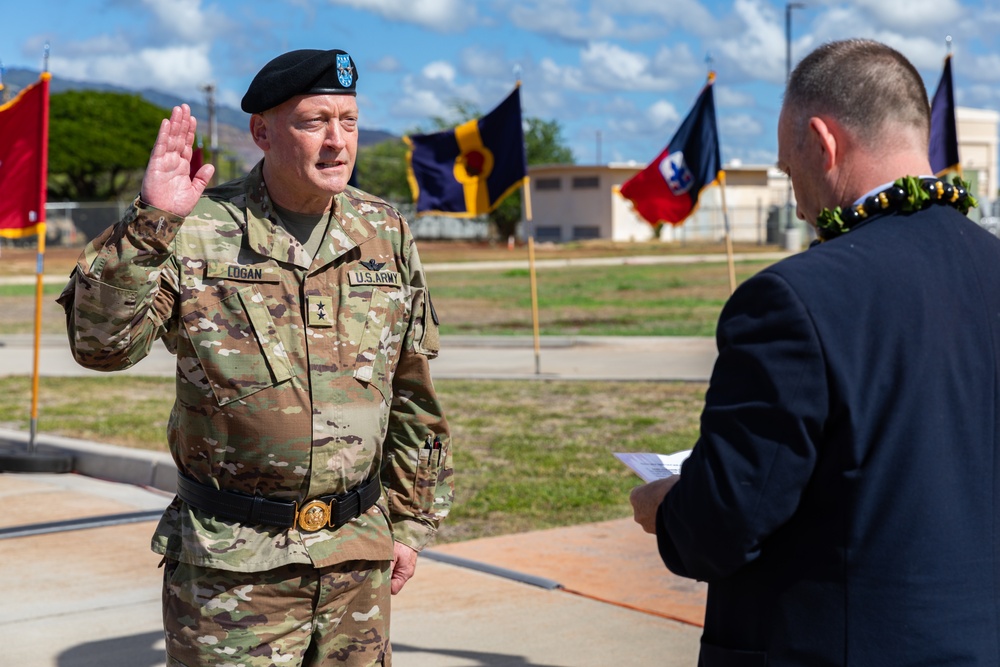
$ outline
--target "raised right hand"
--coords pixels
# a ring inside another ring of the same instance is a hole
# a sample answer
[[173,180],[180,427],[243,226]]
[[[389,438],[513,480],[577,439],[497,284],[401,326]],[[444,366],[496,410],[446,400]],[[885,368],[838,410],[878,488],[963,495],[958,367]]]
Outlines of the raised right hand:
[[178,107],[174,107],[169,118],[162,121],[143,179],[140,197],[146,204],[183,217],[189,215],[211,179],[215,169],[211,164],[203,164],[192,179],[190,173],[193,145],[197,123],[186,103]]

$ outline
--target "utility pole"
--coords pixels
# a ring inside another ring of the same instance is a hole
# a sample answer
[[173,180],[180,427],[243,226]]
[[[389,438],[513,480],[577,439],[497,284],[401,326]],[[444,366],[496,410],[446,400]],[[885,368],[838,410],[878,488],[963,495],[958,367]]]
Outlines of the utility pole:
[[[216,87],[214,83],[209,83],[204,85],[200,89],[206,94],[208,113],[208,123],[209,147],[208,156],[204,159],[204,163],[215,163],[218,143],[216,124],[216,112],[215,95]],[[213,175],[213,183],[215,180],[215,175]]]
[[[805,4],[801,2],[786,2],[785,14],[786,32],[786,88],[789,81],[792,67],[792,56],[791,52],[792,44],[792,9],[804,8]],[[792,185],[791,178],[787,177],[786,204],[786,230],[795,229],[794,217],[792,211]]]
[[804,8],[806,4],[799,2],[787,2],[786,6],[786,85],[790,78],[791,68],[791,45],[792,39],[791,35],[792,31],[792,10],[797,9]]

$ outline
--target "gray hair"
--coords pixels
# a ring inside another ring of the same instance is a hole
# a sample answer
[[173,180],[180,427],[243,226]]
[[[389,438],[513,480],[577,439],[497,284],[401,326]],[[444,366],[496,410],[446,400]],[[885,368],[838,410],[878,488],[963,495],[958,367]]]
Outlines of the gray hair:
[[930,110],[926,90],[918,72],[904,56],[887,45],[872,40],[853,39],[826,43],[806,56],[791,73],[784,99],[784,106],[799,123],[814,115],[830,115],[869,146],[879,143],[879,135],[891,125],[914,127],[926,141],[929,136]]

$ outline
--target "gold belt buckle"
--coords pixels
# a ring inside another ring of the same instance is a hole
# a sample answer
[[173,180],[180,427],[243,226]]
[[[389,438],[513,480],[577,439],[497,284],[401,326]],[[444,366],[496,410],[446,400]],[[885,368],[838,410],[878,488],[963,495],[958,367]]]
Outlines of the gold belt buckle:
[[313,500],[301,507],[297,514],[297,526],[302,530],[309,532],[314,532],[328,525],[330,520],[331,513],[331,509],[329,505],[319,500]]

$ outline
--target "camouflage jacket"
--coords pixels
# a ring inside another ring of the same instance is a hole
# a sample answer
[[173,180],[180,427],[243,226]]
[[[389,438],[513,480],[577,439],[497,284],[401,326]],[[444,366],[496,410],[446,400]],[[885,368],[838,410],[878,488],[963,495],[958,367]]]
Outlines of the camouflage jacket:
[[[125,369],[140,361],[158,338],[177,356],[176,397],[167,430],[169,447],[179,469],[204,485],[302,504],[320,495],[345,492],[382,471],[383,496],[374,508],[341,528],[309,531],[220,521],[175,499],[156,528],[152,550],[182,561],[220,569],[257,571],[295,562],[324,566],[353,559],[391,560],[393,539],[419,550],[428,542],[451,505],[453,490],[450,434],[429,375],[428,360],[438,353],[438,337],[424,273],[408,225],[393,207],[353,187],[336,197],[328,231],[314,260],[276,221],[258,164],[248,176],[207,191],[186,219],[135,201],[122,220],[86,247],[59,301],[67,311],[69,338],[76,360],[85,367],[106,371]],[[443,445],[437,452],[424,447],[437,436]]]

